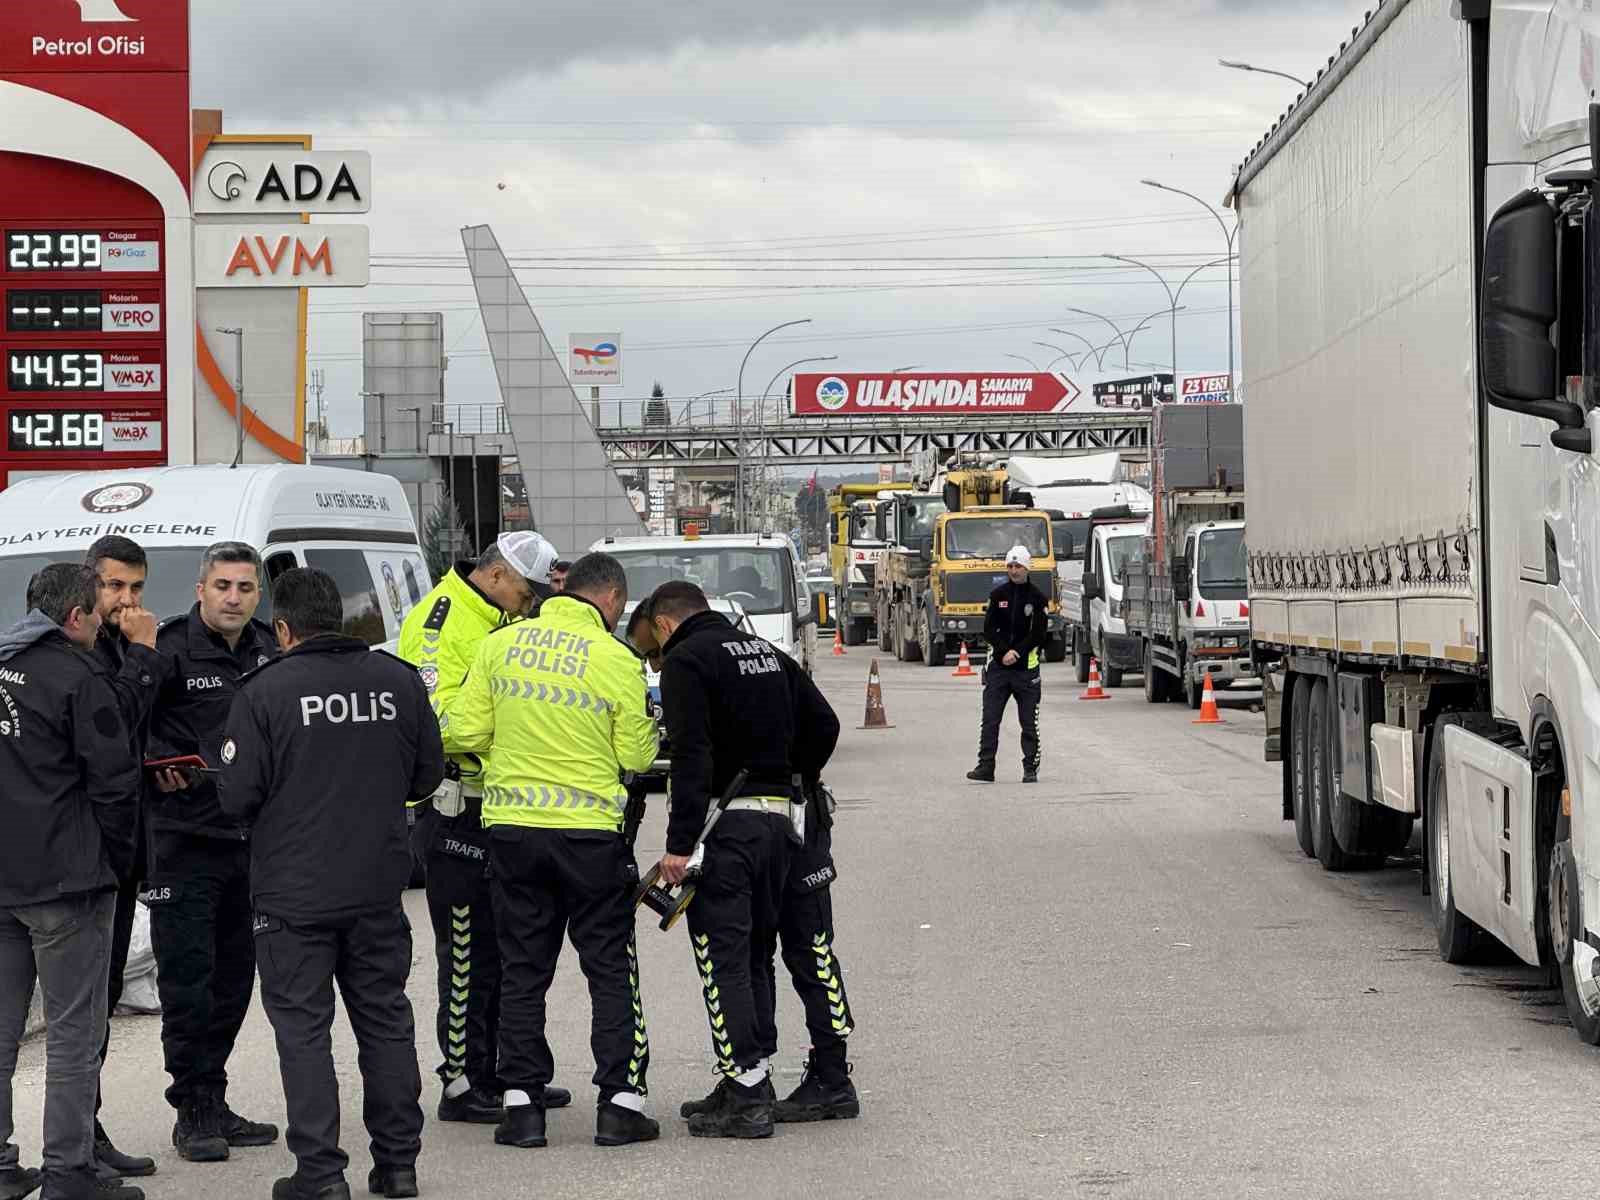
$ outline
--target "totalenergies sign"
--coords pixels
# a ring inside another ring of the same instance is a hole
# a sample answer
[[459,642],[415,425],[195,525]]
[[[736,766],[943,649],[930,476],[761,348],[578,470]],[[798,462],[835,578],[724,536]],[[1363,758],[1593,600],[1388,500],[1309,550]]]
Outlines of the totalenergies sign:
[[618,386],[622,384],[622,334],[618,332],[595,334],[569,334],[569,381],[573,384],[587,384],[593,386]]
[[795,416],[826,417],[969,416],[979,414],[1013,415],[1061,413],[1083,394],[1070,380],[1052,373],[991,373],[795,374],[793,382],[793,408]]

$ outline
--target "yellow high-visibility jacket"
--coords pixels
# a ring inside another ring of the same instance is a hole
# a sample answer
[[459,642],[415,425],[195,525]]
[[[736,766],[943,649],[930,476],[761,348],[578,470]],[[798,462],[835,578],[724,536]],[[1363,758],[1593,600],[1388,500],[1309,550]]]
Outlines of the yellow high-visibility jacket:
[[558,595],[544,602],[538,617],[505,626],[483,639],[464,685],[441,713],[441,731],[447,752],[481,754],[491,750],[484,781],[482,819],[485,824],[571,829],[620,829],[626,798],[621,772],[646,770],[659,750],[657,728],[648,711],[642,662],[608,631],[596,606],[576,596]]
[[[403,623],[397,648],[399,657],[417,667],[436,714],[441,714],[460,689],[483,639],[505,620],[504,613],[467,580],[472,565],[463,562],[450,569],[430,593],[409,612]],[[452,754],[450,758],[459,769],[462,785],[474,795],[483,787],[484,755]]]

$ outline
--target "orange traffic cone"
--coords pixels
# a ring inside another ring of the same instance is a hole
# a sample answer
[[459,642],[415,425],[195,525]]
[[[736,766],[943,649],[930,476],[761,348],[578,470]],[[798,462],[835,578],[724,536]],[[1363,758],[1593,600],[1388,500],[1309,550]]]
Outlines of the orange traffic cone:
[[1225,723],[1221,720],[1216,700],[1210,670],[1207,669],[1204,679],[1200,715],[1191,723],[1200,724]]
[[973,670],[968,652],[967,644],[963,641],[961,645],[957,669],[952,673],[953,677],[977,677],[977,672]]
[[888,720],[882,697],[878,663],[876,658],[872,660],[867,684],[865,717],[860,729],[889,729],[895,727]]
[[1111,697],[1102,688],[1097,658],[1091,658],[1090,664],[1087,690],[1079,695],[1080,700],[1107,700]]
[[832,656],[845,656],[847,652],[844,648],[842,637],[842,628],[836,626],[832,651]]

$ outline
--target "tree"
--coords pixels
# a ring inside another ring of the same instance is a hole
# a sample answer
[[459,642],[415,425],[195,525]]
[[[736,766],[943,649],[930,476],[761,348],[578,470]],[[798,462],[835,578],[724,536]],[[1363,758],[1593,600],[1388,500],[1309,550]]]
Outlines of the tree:
[[425,515],[421,532],[421,545],[430,574],[436,583],[443,578],[454,564],[458,547],[466,544],[467,536],[463,522],[453,503],[440,499]]
[[648,427],[662,427],[671,425],[671,416],[663,385],[657,380],[653,385],[651,396],[644,409],[644,424]]

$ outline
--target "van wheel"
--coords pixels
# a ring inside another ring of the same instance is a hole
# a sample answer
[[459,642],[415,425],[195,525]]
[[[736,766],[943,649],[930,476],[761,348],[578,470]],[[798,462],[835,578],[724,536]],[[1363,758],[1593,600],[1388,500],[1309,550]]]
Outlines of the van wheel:
[[1449,832],[1450,821],[1444,767],[1443,729],[1450,720],[1447,716],[1435,725],[1428,770],[1425,822],[1430,880],[1430,902],[1440,955],[1445,962],[1456,964],[1473,961],[1487,936],[1477,924],[1461,914],[1455,909],[1450,867]]
[[1090,656],[1086,647],[1078,650],[1076,654],[1075,670],[1077,683],[1086,684],[1089,678],[1090,662]]
[[942,633],[935,635],[933,627],[934,622],[925,610],[921,617],[920,632],[920,641],[925,665],[931,668],[944,666],[946,659],[946,645]]
[[1103,670],[1103,678],[1104,686],[1111,689],[1120,688],[1123,684],[1123,668],[1107,666]]
[[1068,653],[1067,637],[1064,633],[1061,637],[1050,639],[1047,645],[1045,658],[1049,663],[1059,663],[1065,661]]
[[1310,780],[1310,751],[1308,735],[1309,710],[1313,681],[1310,676],[1295,676],[1290,708],[1291,719],[1290,742],[1291,764],[1290,778],[1296,840],[1307,857],[1315,857],[1311,815]]
[[1583,939],[1580,898],[1580,878],[1572,850],[1570,818],[1562,815],[1558,820],[1555,844],[1552,851],[1547,898],[1552,949],[1569,1017],[1578,1036],[1588,1044],[1600,1046],[1600,981],[1593,977],[1596,955]]
[[1188,706],[1192,710],[1199,711],[1203,698],[1203,680],[1193,680],[1193,672],[1186,663],[1184,670],[1183,694]]
[[1373,865],[1372,860],[1346,852],[1335,839],[1332,822],[1333,794],[1332,747],[1330,713],[1330,691],[1327,680],[1318,678],[1314,684],[1309,704],[1307,731],[1313,845],[1316,857],[1327,871],[1344,872]]

